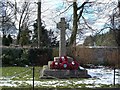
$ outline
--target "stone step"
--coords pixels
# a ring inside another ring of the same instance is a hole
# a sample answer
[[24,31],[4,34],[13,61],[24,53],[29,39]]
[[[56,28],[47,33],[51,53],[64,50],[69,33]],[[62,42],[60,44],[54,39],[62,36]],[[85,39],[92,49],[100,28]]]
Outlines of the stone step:
[[47,69],[47,68],[43,70],[43,73],[41,77],[39,78],[57,78],[61,79],[74,78],[90,78],[91,76],[87,74],[87,70],[65,70],[51,69]]

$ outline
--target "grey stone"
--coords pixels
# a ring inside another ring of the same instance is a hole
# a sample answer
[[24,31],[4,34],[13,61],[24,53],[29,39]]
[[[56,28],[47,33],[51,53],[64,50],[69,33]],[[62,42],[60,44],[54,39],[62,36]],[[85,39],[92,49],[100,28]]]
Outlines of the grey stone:
[[60,29],[60,36],[59,49],[59,57],[64,56],[66,56],[66,42],[65,35],[65,31],[68,27],[68,25],[66,21],[65,22],[65,18],[61,18],[61,20],[58,24],[57,22],[57,28]]
[[45,68],[47,69],[43,69],[42,74],[42,76],[40,78],[44,79],[42,78],[46,79],[44,78],[48,79],[57,78],[61,79],[74,78],[90,78],[91,76],[87,74],[87,70],[63,70],[55,69],[51,69]]

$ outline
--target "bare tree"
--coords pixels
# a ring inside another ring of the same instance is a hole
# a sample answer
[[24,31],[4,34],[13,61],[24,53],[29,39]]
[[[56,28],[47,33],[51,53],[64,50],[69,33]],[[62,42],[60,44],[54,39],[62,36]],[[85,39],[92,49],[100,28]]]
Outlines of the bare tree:
[[112,14],[110,18],[111,20],[111,30],[113,30],[116,41],[119,47],[120,45],[120,40],[119,42],[120,38],[120,2],[119,0],[117,7],[115,8],[114,9]]
[[73,13],[70,14],[73,14],[69,16],[68,14],[66,17],[67,18],[71,17],[70,18],[71,18],[72,15],[73,19],[70,20],[69,18],[69,23],[70,21],[71,23],[73,20],[72,27],[71,31],[72,29],[71,36],[70,38],[69,36],[69,45],[73,45],[74,44],[75,46],[76,42],[76,37],[78,30],[78,25],[80,21],[80,19],[82,16],[84,9],[84,7],[88,4],[93,3],[91,2],[87,2],[89,1],[84,2],[80,5],[81,4],[78,4],[77,0],[76,0],[71,4],[70,4],[67,6],[64,1],[63,4],[64,5],[61,5],[64,9],[65,10],[61,9],[57,10],[56,14],[57,13],[59,12],[59,14],[54,17],[56,17],[61,15],[62,16],[65,14],[63,13],[67,13],[70,9],[72,12],[71,7],[73,8]]
[[[73,2],[73,28],[72,33],[70,39],[70,45],[76,45],[76,38],[78,27],[78,23],[80,19],[82,16],[84,8],[87,3],[92,3],[90,2],[85,2],[80,6],[78,8],[78,6],[77,2]],[[79,12],[79,13],[76,12],[80,11]]]
[[[22,28],[24,24],[29,24],[28,23],[29,17],[29,9],[30,3],[28,2],[23,2],[21,10],[18,12],[17,12],[19,15],[20,16],[19,21],[19,32],[17,38],[17,42],[19,45],[20,40],[19,42],[21,36],[21,32],[23,28]],[[24,28],[24,29],[28,27],[25,27],[28,25],[25,25]]]
[[23,35],[20,35],[26,30],[27,30],[28,34],[31,27],[34,22],[34,21],[36,18],[34,20],[34,14],[36,14],[36,9],[35,11],[36,5],[36,3],[28,2],[25,1],[25,0],[18,2],[15,0],[13,1],[11,2],[10,0],[8,3],[11,8],[10,9],[12,10],[13,14],[12,16],[15,17],[11,20],[13,20],[18,30],[17,39],[17,44],[20,44],[20,41]]
[[15,24],[13,20],[14,16],[14,13],[10,5],[10,2],[1,1],[0,4],[1,4],[0,8],[1,6],[1,10],[2,16],[1,14],[0,19],[1,21],[0,22],[2,23],[1,27],[2,25],[2,31],[3,35],[6,35],[14,33],[16,29]]

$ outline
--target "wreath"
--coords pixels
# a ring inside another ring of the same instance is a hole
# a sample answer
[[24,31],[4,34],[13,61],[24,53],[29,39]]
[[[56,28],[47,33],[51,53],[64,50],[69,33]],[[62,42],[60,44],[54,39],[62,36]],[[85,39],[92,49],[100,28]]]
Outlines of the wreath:
[[51,69],[62,69],[73,70],[77,70],[79,67],[79,63],[75,60],[74,60],[70,62],[68,62],[68,60],[67,56],[63,56],[65,57],[60,57],[60,59],[58,61],[56,60],[53,61],[50,66]]

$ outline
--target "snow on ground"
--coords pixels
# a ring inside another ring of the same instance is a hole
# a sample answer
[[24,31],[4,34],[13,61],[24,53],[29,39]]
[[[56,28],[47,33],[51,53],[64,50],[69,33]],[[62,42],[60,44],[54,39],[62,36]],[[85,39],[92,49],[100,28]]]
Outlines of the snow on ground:
[[[99,69],[88,69],[88,74],[92,76],[92,78],[95,78],[94,81],[95,84],[109,84],[107,85],[112,84],[113,84],[114,74],[114,70],[112,69],[101,68]],[[116,80],[115,78],[116,84],[120,84],[119,80],[120,78],[120,70],[117,69],[116,72],[116,77],[115,75]],[[94,80],[90,81],[93,82],[93,81]]]
[[[78,79],[72,80],[74,79],[63,80],[65,79],[59,80],[61,79],[55,80],[57,79],[53,80],[55,79],[51,80],[45,80],[35,81],[35,86],[51,87],[66,86],[70,86],[72,85],[82,87],[78,85],[83,84],[85,84],[87,88],[88,86],[89,88],[96,87],[100,87],[100,85],[109,85],[113,84],[114,72],[114,70],[113,69],[103,68],[98,68],[96,69],[86,69],[88,70],[88,74],[92,76],[92,78],[86,79],[80,79],[76,80]],[[32,80],[28,81],[22,81],[12,80],[8,77],[3,77],[1,78],[0,79],[0,86],[9,86],[14,87],[12,86],[16,87],[22,85],[31,85],[33,84]],[[116,84],[120,84],[120,69],[116,69],[115,78],[115,82]]]

